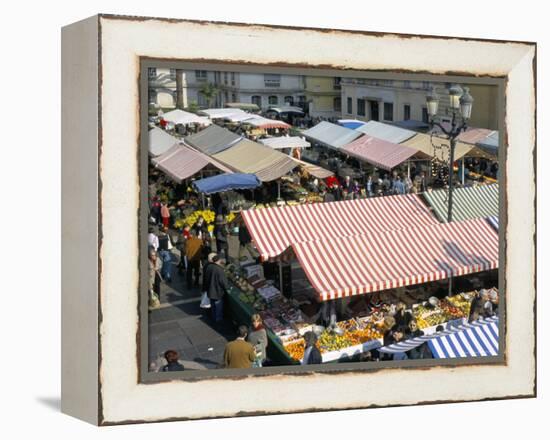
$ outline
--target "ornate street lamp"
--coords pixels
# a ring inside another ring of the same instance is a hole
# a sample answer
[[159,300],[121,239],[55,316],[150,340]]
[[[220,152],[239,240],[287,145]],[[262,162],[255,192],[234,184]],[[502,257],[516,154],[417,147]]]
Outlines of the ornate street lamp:
[[[430,126],[432,130],[436,126],[445,134],[450,143],[448,182],[448,209],[447,222],[452,222],[453,184],[453,167],[457,137],[467,129],[467,123],[470,118],[474,99],[469,93],[469,87],[462,88],[457,85],[453,85],[449,89],[450,108],[452,115],[450,127],[445,128],[441,123],[436,120],[438,111],[439,97],[433,87],[426,97],[426,102]],[[449,277],[449,295],[452,295],[452,273]]]
[[452,85],[449,89],[450,108],[452,115],[450,127],[447,128],[437,121],[439,97],[433,87],[426,97],[426,102],[430,126],[433,129],[436,125],[448,139],[450,144],[448,185],[449,189],[447,222],[452,222],[452,205],[453,183],[453,167],[456,144],[456,139],[461,133],[467,129],[467,123],[470,118],[474,99],[469,93],[469,87],[462,88],[457,85]]

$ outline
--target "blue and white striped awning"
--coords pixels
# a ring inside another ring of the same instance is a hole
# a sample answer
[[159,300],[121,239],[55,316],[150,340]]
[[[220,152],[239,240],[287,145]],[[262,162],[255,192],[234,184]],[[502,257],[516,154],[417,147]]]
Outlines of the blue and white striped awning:
[[483,319],[457,327],[457,331],[431,339],[428,343],[434,357],[438,359],[451,358],[479,357],[486,356],[497,356],[499,353],[499,338],[498,317]]
[[491,216],[487,217],[487,220],[492,227],[497,231],[499,230],[499,220],[498,216]]

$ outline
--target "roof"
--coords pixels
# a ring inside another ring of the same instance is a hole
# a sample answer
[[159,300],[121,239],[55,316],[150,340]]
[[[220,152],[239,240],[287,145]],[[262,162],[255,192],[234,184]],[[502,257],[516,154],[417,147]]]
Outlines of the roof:
[[392,124],[395,126],[406,129],[415,130],[428,130],[430,127],[429,123],[423,122],[424,121],[412,120],[403,120],[399,121],[394,121]]
[[244,124],[249,124],[259,128],[267,129],[270,128],[276,128],[287,129],[292,127],[283,121],[271,119],[256,115],[254,115],[249,118],[241,121]]
[[289,156],[258,143],[251,141],[247,139],[243,139],[224,151],[214,155],[216,159],[237,171],[244,173],[251,173],[256,174],[261,181],[269,181],[277,179],[286,174],[297,166],[297,163]]
[[[485,326],[494,323],[498,326],[498,318],[493,317],[491,318],[484,318],[468,323],[463,323],[461,319],[449,321],[449,322],[445,324],[445,329],[428,335],[425,335],[408,339],[404,341],[392,344],[379,348],[378,351],[384,353],[391,354],[407,352],[408,351],[419,346],[424,343],[437,338],[436,344],[441,343],[439,338],[456,334],[468,329],[474,329],[480,326]],[[459,335],[455,335],[459,338],[450,338],[446,341],[458,341],[461,336]],[[498,328],[497,330],[497,339],[498,337]],[[443,342],[444,345],[449,343]]]
[[468,221],[426,225],[414,228],[368,233],[360,235],[294,243],[292,247],[306,275],[322,301],[375,292],[388,289],[424,283],[498,268],[499,254],[499,242],[497,233],[483,218]]
[[428,344],[435,359],[489,356],[497,356],[499,353],[499,321],[498,316],[477,321],[462,326],[461,330],[429,340]]
[[152,159],[152,163],[176,182],[180,183],[184,180],[194,175],[208,165],[212,165],[225,172],[231,173],[232,171],[218,162],[202,153],[182,144],[176,144],[163,154],[157,157]]
[[[459,221],[483,217],[498,216],[499,208],[499,184],[487,184],[471,187],[457,188],[453,190],[453,210],[452,214],[453,221]],[[423,193],[423,196],[428,204],[433,210],[435,215],[443,222],[447,222],[448,202],[448,191],[443,189],[441,190],[435,190]]]
[[358,131],[349,129],[326,121],[323,121],[311,128],[302,132],[304,136],[332,148],[337,149],[351,142],[362,135]]
[[197,133],[186,137],[185,142],[190,145],[203,152],[210,155],[215,154],[224,150],[240,140],[242,137],[226,129],[214,124]]
[[486,152],[494,156],[498,156],[499,136],[499,131],[494,131],[485,138],[477,142],[476,146]]
[[331,171],[326,169],[310,163],[299,160],[294,158],[294,159],[306,172],[312,176],[320,179],[324,179],[330,176],[332,176],[335,174]]
[[162,115],[162,118],[167,121],[176,124],[186,124],[195,123],[205,125],[210,125],[211,121],[205,117],[201,117],[193,113],[186,112],[179,109],[175,109]]
[[275,137],[260,139],[259,140],[260,143],[274,149],[293,148],[302,148],[309,147],[312,145],[302,137],[296,136],[283,136],[279,137]]
[[207,194],[222,192],[237,189],[254,189],[262,184],[254,174],[248,174],[235,173],[231,174],[222,174],[194,181],[194,185],[198,191]]
[[354,130],[390,142],[398,144],[414,136],[416,132],[406,129],[372,120]]
[[[449,162],[449,140],[435,136],[431,136],[428,134],[418,133],[400,144],[417,150],[431,157],[435,157],[445,162]],[[455,155],[454,159],[457,160],[468,154],[473,147],[473,145],[457,142],[455,149]],[[436,152],[432,144],[432,139],[435,145],[443,145],[445,146]]]
[[177,138],[169,134],[160,128],[156,127],[149,131],[149,154],[152,156],[157,156],[162,154],[172,147],[172,146],[180,141]]
[[399,165],[416,154],[418,151],[409,147],[385,141],[368,135],[365,135],[339,149],[344,153],[371,164],[381,169],[390,170]]
[[349,236],[366,233],[399,229],[430,224],[439,224],[418,195],[409,194],[356,200],[267,208],[242,212],[243,216],[255,245],[263,260],[276,258],[289,248],[294,243],[325,238],[329,234],[333,236]]

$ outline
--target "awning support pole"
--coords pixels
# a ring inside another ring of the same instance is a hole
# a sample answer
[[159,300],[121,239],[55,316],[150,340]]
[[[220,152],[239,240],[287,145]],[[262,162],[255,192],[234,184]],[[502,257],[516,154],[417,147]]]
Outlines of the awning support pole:
[[407,163],[407,175],[410,180],[410,160],[408,160]]
[[281,184],[280,180],[281,179],[277,180],[278,190],[278,200],[281,199]]
[[465,163],[464,156],[461,161],[461,182],[464,187],[465,181],[465,173],[464,166],[465,168]]

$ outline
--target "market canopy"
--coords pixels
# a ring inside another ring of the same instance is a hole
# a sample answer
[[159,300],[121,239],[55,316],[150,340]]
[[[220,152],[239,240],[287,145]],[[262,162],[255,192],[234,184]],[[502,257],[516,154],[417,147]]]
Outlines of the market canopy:
[[162,154],[171,148],[175,144],[179,142],[177,138],[169,134],[160,128],[156,127],[149,131],[149,155],[154,156],[158,156]]
[[428,130],[430,127],[429,123],[428,123],[421,121],[409,119],[410,120],[406,120],[396,121],[392,123],[393,125],[398,127],[415,131],[419,131]]
[[498,156],[499,138],[499,131],[494,131],[483,139],[477,142],[476,145],[479,148],[495,157]]
[[268,208],[244,211],[243,216],[249,231],[262,260],[275,259],[295,243],[323,239],[330,236],[352,236],[360,234],[400,229],[415,226],[439,224],[418,195],[408,194],[373,198]]
[[240,115],[244,114],[249,116],[250,114],[239,108],[214,108],[212,109],[208,109],[200,110],[200,113],[205,115],[212,119],[219,119],[229,117],[233,115]]
[[291,113],[304,114],[304,111],[299,107],[287,105],[288,106],[284,106],[272,107],[268,108],[267,112],[286,113]]
[[207,118],[199,116],[193,113],[186,112],[180,109],[176,109],[169,112],[163,114],[162,118],[166,121],[171,122],[175,124],[180,124],[185,125],[189,124],[194,123],[202,125],[210,125],[211,121]]
[[260,139],[259,140],[260,143],[274,149],[295,148],[304,148],[309,147],[312,145],[303,138],[298,136],[283,136],[279,137],[275,137]]
[[352,119],[341,119],[337,121],[339,125],[343,126],[343,127],[351,129],[355,129],[365,124],[365,122],[363,121]]
[[483,140],[489,136],[494,131],[489,129],[481,128],[469,128],[460,134],[457,139],[462,142],[473,144],[475,144]]
[[243,125],[244,124],[248,124],[258,128],[267,129],[275,128],[284,129],[288,129],[292,126],[282,121],[263,117],[258,115],[254,115],[249,118],[241,121]]
[[287,155],[258,143],[251,141],[247,139],[243,139],[224,151],[214,155],[213,157],[238,172],[255,174],[263,182],[275,180],[285,175],[298,165],[291,157]]
[[193,184],[198,191],[207,194],[222,192],[238,189],[244,190],[245,189],[254,189],[262,184],[254,174],[249,174],[233,173],[231,174],[222,174],[198,180],[196,180]]
[[[498,216],[499,208],[499,184],[487,184],[475,186],[453,189],[453,208],[452,217],[453,221],[461,221],[476,218],[494,216]],[[433,210],[435,215],[443,222],[447,222],[448,204],[448,190],[441,189],[424,192],[423,196],[428,204]]]
[[499,317],[492,317],[473,322],[464,326],[458,331],[435,338],[427,342],[433,355],[437,359],[473,357],[496,356],[499,354]]
[[206,154],[210,155],[218,153],[228,148],[237,142],[242,139],[242,137],[226,129],[214,124],[201,131],[192,135],[185,137],[185,142],[195,148]]
[[425,225],[420,227],[370,233],[360,235],[330,238],[292,243],[292,248],[313,287],[322,301],[369,293],[439,280],[498,268],[499,252],[499,244],[498,235],[485,219],[476,219],[460,222]]
[[311,128],[302,132],[302,133],[306,138],[310,139],[334,149],[338,149],[356,139],[362,135],[360,132],[343,127],[326,121],[323,121]]
[[[442,345],[448,347],[457,343],[465,348],[469,345],[471,348],[471,344],[466,344],[461,340],[465,336],[461,333],[466,330],[473,329],[475,330],[479,327],[489,325],[495,322],[498,327],[498,318],[482,318],[470,323],[463,323],[462,319],[454,320],[445,324],[445,329],[431,334],[415,337],[379,348],[378,351],[382,353],[391,354],[402,353],[407,352],[431,340],[437,339],[433,344],[437,346]],[[491,334],[491,339],[496,335],[498,347],[498,328],[496,334]],[[455,334],[455,337],[450,338],[448,337]],[[444,350],[439,350],[440,354]],[[446,338],[444,340],[439,338]]]
[[192,176],[207,166],[211,165],[227,173],[233,173],[230,169],[202,153],[182,144],[176,144],[163,154],[157,157],[152,159],[152,163],[171,178],[178,183]]
[[320,179],[324,179],[334,175],[334,172],[313,164],[294,158],[294,159],[299,165],[302,169],[312,176]]
[[340,149],[341,152],[371,164],[377,167],[388,171],[399,165],[419,152],[415,149],[376,138],[369,135],[365,135],[346,145]]
[[372,120],[354,130],[389,142],[399,144],[414,136],[416,132],[391,125]]
[[[417,150],[430,157],[434,157],[444,162],[449,162],[449,140],[436,136],[431,136],[428,134],[418,133],[400,144]],[[458,160],[470,152],[474,146],[472,145],[461,142],[456,143],[454,159]],[[443,147],[436,150],[431,142],[438,146],[443,145]]]
[[491,226],[495,228],[496,231],[500,230],[499,229],[499,220],[498,216],[491,216],[487,218],[487,220]]
[[260,109],[258,105],[251,103],[244,103],[234,102],[232,103],[225,103],[226,107],[234,109],[238,109],[250,111],[259,111]]

